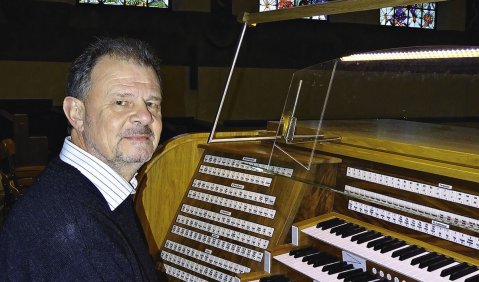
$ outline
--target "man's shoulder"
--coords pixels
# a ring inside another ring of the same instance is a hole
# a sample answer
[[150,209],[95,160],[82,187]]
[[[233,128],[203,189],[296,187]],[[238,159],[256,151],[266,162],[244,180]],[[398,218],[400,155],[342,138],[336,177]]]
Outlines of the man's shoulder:
[[93,207],[99,200],[99,193],[93,184],[75,168],[65,163],[59,159],[55,159],[50,162],[38,179],[36,183],[27,188],[26,192],[14,205],[12,209],[9,213],[9,217],[20,217],[26,222],[33,221],[40,222],[44,219],[50,222],[49,217],[54,217],[61,222],[61,219],[77,213],[85,212],[84,207]]
[[87,180],[81,173],[79,170],[61,160],[61,159],[57,157],[48,164],[43,172],[39,178],[38,184],[42,185],[43,184],[57,183],[66,184],[72,184],[72,180],[80,181]]

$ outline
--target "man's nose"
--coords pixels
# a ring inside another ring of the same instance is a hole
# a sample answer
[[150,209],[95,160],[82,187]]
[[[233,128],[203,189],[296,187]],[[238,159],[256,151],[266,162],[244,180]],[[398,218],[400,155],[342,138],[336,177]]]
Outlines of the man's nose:
[[132,123],[139,123],[143,125],[146,125],[151,123],[153,118],[152,114],[149,110],[148,106],[144,103],[139,103],[135,106],[133,114],[131,118],[132,119]]

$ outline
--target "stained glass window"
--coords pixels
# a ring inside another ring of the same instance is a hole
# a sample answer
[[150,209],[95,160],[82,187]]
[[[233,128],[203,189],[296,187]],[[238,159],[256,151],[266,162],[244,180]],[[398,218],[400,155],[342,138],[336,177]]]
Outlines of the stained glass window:
[[396,26],[411,27],[431,29],[435,28],[436,22],[436,3],[422,3],[418,4],[404,6],[392,7],[388,7],[380,9],[380,24],[383,25]]
[[[297,6],[316,4],[327,2],[330,0],[259,0],[259,10],[260,12],[264,12],[273,10],[289,8]],[[323,20],[327,20],[327,16],[323,15],[317,15],[319,16],[309,17],[307,18],[314,19]]]
[[169,0],[79,0],[78,3],[83,4],[96,4],[111,5],[132,6],[146,7],[161,8],[168,8],[169,2]]

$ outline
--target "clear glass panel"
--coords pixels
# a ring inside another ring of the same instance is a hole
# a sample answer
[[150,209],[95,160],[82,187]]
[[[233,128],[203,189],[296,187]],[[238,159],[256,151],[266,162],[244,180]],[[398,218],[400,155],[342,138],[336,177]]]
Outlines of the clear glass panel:
[[[276,129],[276,138],[273,145],[272,155],[279,154],[284,154],[306,169],[309,170],[317,143],[327,139],[335,139],[335,136],[324,136],[321,132],[321,126],[322,118],[325,112],[338,61],[334,60],[321,64],[317,65],[295,72],[293,75],[282,115]],[[296,148],[288,145],[300,144],[309,143],[311,145],[306,152],[302,151],[298,154]],[[304,122],[309,125],[306,127],[297,127],[298,122]]]
[[[278,122],[271,122],[269,130],[276,131],[276,138],[272,145],[271,160],[288,157],[308,171],[315,160],[318,147],[325,142],[335,142],[359,148],[394,151],[399,154],[405,155],[409,154],[407,147],[401,147],[403,142],[426,148],[428,143],[444,151],[451,150],[456,141],[461,141],[461,151],[455,156],[422,149],[413,153],[421,158],[451,163],[457,163],[475,166],[474,160],[465,157],[474,152],[479,152],[479,132],[475,128],[479,119],[478,97],[479,89],[479,51],[471,47],[446,47],[415,47],[380,51],[347,57],[318,64],[296,72],[293,75],[282,115]],[[457,131],[448,131],[448,125],[469,127],[460,130],[461,134],[456,136]],[[376,139],[387,140],[393,144],[391,148],[382,148],[385,144],[377,143]],[[275,166],[274,160],[269,165]]]

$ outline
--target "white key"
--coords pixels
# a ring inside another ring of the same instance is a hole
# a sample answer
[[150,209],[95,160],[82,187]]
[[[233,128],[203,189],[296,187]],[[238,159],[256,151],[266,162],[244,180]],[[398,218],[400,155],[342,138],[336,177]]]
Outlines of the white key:
[[[427,268],[421,269],[416,265],[412,266],[410,263],[413,258],[407,260],[401,261],[397,258],[391,258],[391,251],[383,254],[378,250],[376,251],[371,248],[366,247],[367,243],[360,244],[350,241],[351,237],[344,238],[330,233],[330,229],[322,230],[314,226],[301,230],[305,233],[313,237],[344,250],[355,254],[373,262],[388,268],[392,268],[396,271],[404,275],[420,281],[451,281],[446,277],[442,277],[439,275],[442,269],[452,266],[452,264],[432,272],[428,272]],[[426,252],[416,256],[416,257],[424,255]]]
[[322,267],[316,267],[316,268],[311,265],[307,264],[307,262],[303,262],[302,259],[304,257],[295,258],[287,253],[273,257],[279,261],[291,268],[315,280],[320,281],[332,281],[330,282],[339,281],[345,281],[342,279],[337,279],[338,274],[330,275],[326,272],[321,271]]

